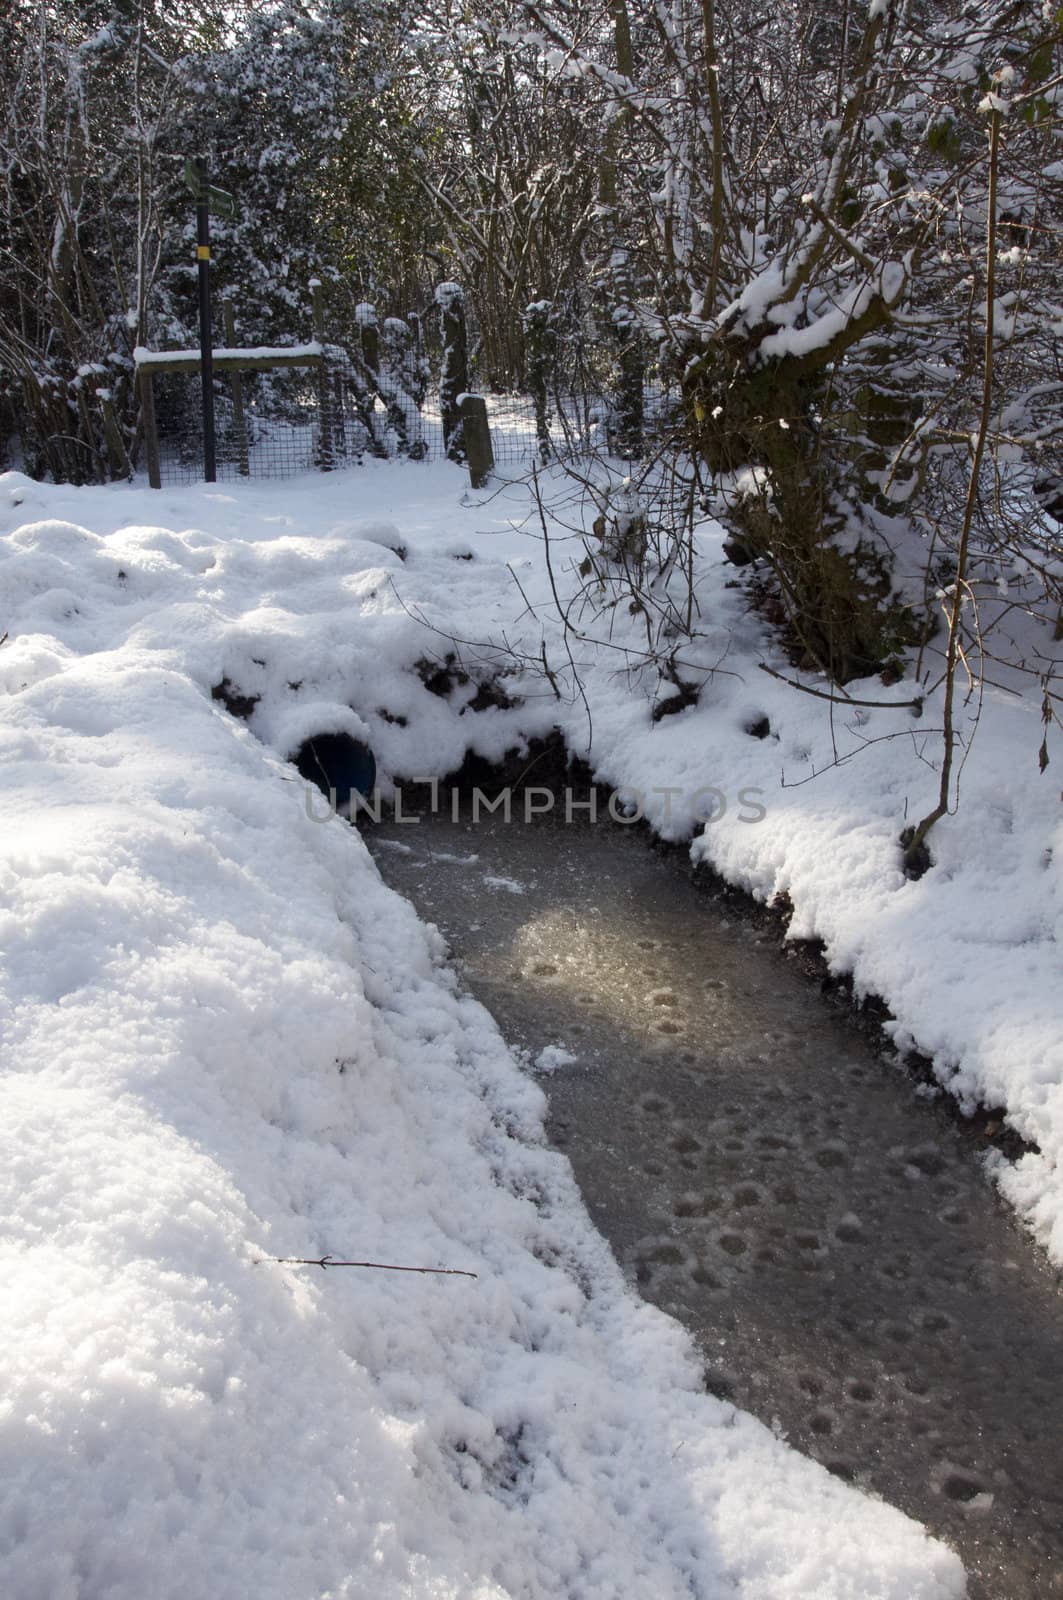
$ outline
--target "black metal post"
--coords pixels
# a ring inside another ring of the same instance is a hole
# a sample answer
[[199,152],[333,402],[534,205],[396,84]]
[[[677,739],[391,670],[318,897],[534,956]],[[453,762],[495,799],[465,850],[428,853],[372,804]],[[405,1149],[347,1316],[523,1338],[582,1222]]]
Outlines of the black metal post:
[[197,197],[197,252],[199,295],[204,472],[205,482],[216,483],[216,451],[214,405],[210,271],[210,240],[208,175],[206,158],[199,156],[194,160],[200,185]]

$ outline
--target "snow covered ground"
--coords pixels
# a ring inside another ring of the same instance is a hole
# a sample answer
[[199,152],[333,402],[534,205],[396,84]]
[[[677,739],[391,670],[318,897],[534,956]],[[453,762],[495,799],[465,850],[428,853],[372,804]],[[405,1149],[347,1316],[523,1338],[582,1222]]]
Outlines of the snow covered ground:
[[[1000,1104],[1041,1151],[1001,1175],[1006,1191],[1063,1260],[1063,1065],[1058,958],[1063,862],[1058,776],[1036,773],[1036,712],[990,696],[964,780],[964,807],[934,835],[936,866],[917,884],[897,870],[897,819],[923,811],[936,779],[906,710],[833,725],[841,750],[898,729],[905,733],[795,787],[831,759],[827,710],[757,671],[772,647],[727,580],[710,530],[698,566],[704,629],[688,671],[705,682],[698,705],[654,723],[657,672],[570,635],[584,694],[575,691],[524,487],[471,497],[458,470],[444,462],[228,488],[74,490],[0,476],[0,777],[5,825],[0,846],[4,1311],[0,1531],[7,1591],[20,1600],[309,1600],[329,1596],[550,1600],[740,1596],[745,1600],[917,1600],[963,1593],[960,1564],[909,1520],[830,1477],[750,1418],[702,1392],[694,1352],[675,1324],[633,1298],[584,1214],[566,1162],[541,1144],[542,1093],[512,1060],[485,1010],[458,990],[437,935],[382,883],[355,829],[315,819],[289,757],[308,733],[349,729],[372,742],[385,785],[452,772],[470,749],[491,758],[558,725],[607,783],[637,788],[661,833],[684,836],[712,786],[728,800],[695,847],[759,895],[790,893],[796,934],[821,934],[835,963],[890,1001],[900,1034],[931,1054],[958,1094]],[[264,1258],[325,1256],[474,1271],[475,1278],[280,1265]],[[550,662],[562,699],[542,672],[508,676],[509,706],[476,692],[514,664],[504,645]],[[633,644],[638,619],[584,617],[585,633]],[[422,680],[456,651],[470,680],[433,693]],[[221,680],[256,703],[246,724],[210,697]],[[582,544],[555,547],[563,587]],[[760,788],[761,821],[737,796]],[[911,698],[875,683],[868,699]]]

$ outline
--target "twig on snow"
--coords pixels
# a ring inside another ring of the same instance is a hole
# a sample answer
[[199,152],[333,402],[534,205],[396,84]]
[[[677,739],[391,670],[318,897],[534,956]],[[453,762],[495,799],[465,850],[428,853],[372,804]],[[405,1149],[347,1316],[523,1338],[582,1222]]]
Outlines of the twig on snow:
[[319,1258],[255,1258],[253,1264],[269,1263],[318,1266],[324,1270],[330,1267],[350,1267],[436,1275],[458,1275],[476,1279],[479,1274],[463,1269],[450,1269],[389,1264],[372,1261],[337,1261],[330,1254]]
[[778,672],[766,664],[762,662],[757,664],[761,670],[786,685],[808,695],[826,700],[835,705],[873,708],[874,709],[911,709],[922,712],[924,697],[920,696],[912,700],[904,701],[883,701],[859,699],[853,698],[842,691],[841,695],[823,691],[802,684]]

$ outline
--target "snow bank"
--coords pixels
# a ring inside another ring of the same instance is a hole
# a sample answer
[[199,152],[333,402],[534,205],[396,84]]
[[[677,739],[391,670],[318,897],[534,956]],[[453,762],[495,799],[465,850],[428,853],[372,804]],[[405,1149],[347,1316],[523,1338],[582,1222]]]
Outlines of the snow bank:
[[[692,854],[767,902],[786,894],[794,906],[790,937],[823,939],[832,970],[852,974],[857,994],[881,995],[891,1007],[895,1042],[931,1056],[939,1082],[969,1110],[980,1104],[1006,1110],[1008,1120],[1039,1152],[993,1167],[998,1182],[1057,1262],[1063,1261],[1063,812],[1055,764],[1040,774],[1037,753],[1042,734],[1038,703],[987,686],[976,732],[970,706],[962,711],[960,733],[969,744],[958,812],[937,824],[932,837],[933,866],[919,882],[904,878],[897,841],[902,826],[929,812],[937,797],[941,715],[937,696],[928,696],[919,717],[905,707],[919,689],[910,681],[886,689],[877,679],[847,685],[848,694],[886,708],[826,706],[757,670],[762,659],[790,677],[794,671],[724,583],[729,570],[717,559],[705,560],[701,610],[712,623],[702,644],[682,652],[702,668],[685,674],[705,681],[698,705],[652,723],[653,681],[620,692],[613,663],[591,660],[583,676],[594,727],[593,765],[603,781],[640,790],[645,814],[664,836],[679,840],[697,832]],[[569,719],[572,742],[586,744],[586,720]],[[723,672],[708,671],[724,655]]]
[[[548,716],[535,705],[468,713],[468,685],[441,699],[416,674],[428,632],[407,607],[443,608],[461,578],[461,607],[488,620],[511,594],[504,571],[428,553],[432,529],[452,539],[454,476],[411,470],[402,603],[390,583],[401,564],[380,524],[343,518],[355,481],[230,494],[48,489],[12,474],[0,479],[0,657],[2,1022],[3,1309],[0,1539],[8,1591],[22,1600],[303,1600],[333,1596],[619,1600],[619,1596],[918,1600],[962,1594],[960,1563],[903,1516],[841,1484],[733,1408],[704,1394],[689,1344],[674,1323],[631,1297],[581,1208],[567,1162],[541,1143],[542,1094],[509,1057],[486,1011],[458,991],[437,935],[381,882],[356,832],[309,818],[301,783],[275,750],[290,742],[299,700],[361,718],[394,773],[401,755],[444,772],[472,741],[488,753]],[[476,1279],[278,1265],[264,1258],[328,1255],[470,1270]],[[223,675],[256,703],[246,727],[210,698]],[[381,510],[409,475],[366,472],[356,487]]]

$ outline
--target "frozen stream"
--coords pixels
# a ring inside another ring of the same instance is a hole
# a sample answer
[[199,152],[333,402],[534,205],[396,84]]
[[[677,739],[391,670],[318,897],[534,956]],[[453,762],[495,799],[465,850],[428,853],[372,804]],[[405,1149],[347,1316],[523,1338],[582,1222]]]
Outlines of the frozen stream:
[[385,878],[445,933],[465,982],[491,1010],[508,1041],[536,1060],[551,1046],[574,1058],[541,1077],[551,1104],[550,1137],[571,1159],[589,1211],[641,1293],[689,1326],[705,1355],[707,1385],[778,1427],[793,1445],[920,1519],[957,1549],[968,1567],[972,1600],[1043,1600],[1063,1593],[1063,1299],[1059,1281],[990,1188],[979,1160],[985,1139],[966,1134],[809,983],[749,918],[731,916],[691,882],[684,864],[617,826],[457,824],[440,815],[370,829],[369,841]]

